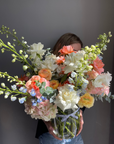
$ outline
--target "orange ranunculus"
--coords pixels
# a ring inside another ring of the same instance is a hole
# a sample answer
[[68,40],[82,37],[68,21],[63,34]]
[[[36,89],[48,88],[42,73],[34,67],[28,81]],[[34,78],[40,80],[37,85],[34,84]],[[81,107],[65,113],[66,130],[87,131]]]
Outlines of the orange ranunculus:
[[53,80],[51,81],[50,82],[50,87],[54,88],[52,89],[57,89],[59,85],[59,81],[57,80]]
[[88,108],[92,107],[94,103],[94,97],[92,97],[89,93],[85,93],[84,95],[80,97],[80,99],[78,103],[79,107],[83,108],[84,106]]
[[43,69],[41,69],[38,73],[39,76],[45,78],[47,80],[51,80],[52,74],[50,70],[45,68]]
[[62,57],[59,57],[59,59],[57,59],[56,63],[59,64],[63,63],[65,60],[64,56],[60,56]]
[[66,54],[70,54],[70,53],[74,52],[73,49],[74,48],[70,45],[66,46],[63,46],[63,48],[59,50],[60,53],[64,55]]
[[93,62],[93,64],[92,65],[94,70],[100,74],[103,72],[104,72],[103,66],[104,68],[104,63],[97,57]]

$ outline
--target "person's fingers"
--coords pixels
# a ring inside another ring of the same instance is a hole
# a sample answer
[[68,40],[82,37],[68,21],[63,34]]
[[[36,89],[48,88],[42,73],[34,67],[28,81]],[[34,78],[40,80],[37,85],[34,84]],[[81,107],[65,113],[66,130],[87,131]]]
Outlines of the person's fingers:
[[82,131],[84,122],[83,119],[82,111],[80,109],[80,127],[78,132],[76,136],[78,136],[81,132]]

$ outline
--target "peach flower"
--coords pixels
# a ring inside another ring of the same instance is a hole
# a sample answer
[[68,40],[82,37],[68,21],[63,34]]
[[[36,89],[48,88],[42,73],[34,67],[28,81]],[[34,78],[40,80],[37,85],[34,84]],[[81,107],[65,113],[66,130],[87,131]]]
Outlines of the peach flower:
[[103,92],[105,96],[105,94],[108,95],[109,93],[109,87],[104,85],[102,86],[104,87],[95,87],[93,86],[91,81],[90,81],[86,89],[86,93],[87,92],[91,94],[94,94],[101,95]]
[[39,98],[41,97],[41,94],[39,88],[36,84],[36,81],[39,81],[40,83],[45,82],[46,84],[45,88],[46,87],[50,85],[49,81],[48,81],[44,78],[39,77],[41,76],[35,75],[31,77],[32,78],[28,80],[25,86],[26,86],[28,92],[30,93],[32,89],[34,89],[36,94],[36,97]]
[[52,74],[50,70],[46,68],[42,69],[38,72],[38,74],[39,76],[46,79],[47,80],[51,80]]
[[97,57],[96,60],[94,60],[92,65],[94,70],[100,74],[105,71],[104,70],[104,68],[103,70],[104,65],[102,61]]
[[88,108],[92,107],[94,103],[94,97],[92,97],[89,93],[85,93],[84,95],[80,97],[80,99],[78,103],[79,107],[83,108],[84,106]]
[[73,49],[74,48],[70,45],[66,46],[63,46],[63,48],[59,50],[60,53],[64,55],[66,54],[70,54],[70,53],[74,52]]
[[89,76],[88,79],[89,80],[95,79],[98,75],[98,73],[94,70],[90,71],[88,71],[87,74]]
[[57,89],[59,85],[59,81],[57,80],[53,80],[51,81],[50,82],[50,87],[54,88],[52,89]]
[[65,60],[66,59],[62,56],[58,58],[56,62],[58,64],[60,64],[64,62]]

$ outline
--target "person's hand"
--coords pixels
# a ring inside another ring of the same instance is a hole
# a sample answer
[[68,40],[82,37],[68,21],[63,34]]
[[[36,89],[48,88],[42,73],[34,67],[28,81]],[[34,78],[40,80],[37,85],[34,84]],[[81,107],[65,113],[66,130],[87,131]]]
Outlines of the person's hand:
[[84,121],[83,120],[82,110],[80,110],[80,127],[78,132],[76,136],[78,136],[81,132],[83,128]]
[[46,125],[49,132],[53,137],[59,140],[63,140],[62,139],[56,136],[53,131],[54,129],[51,124],[51,121],[44,121],[45,125]]

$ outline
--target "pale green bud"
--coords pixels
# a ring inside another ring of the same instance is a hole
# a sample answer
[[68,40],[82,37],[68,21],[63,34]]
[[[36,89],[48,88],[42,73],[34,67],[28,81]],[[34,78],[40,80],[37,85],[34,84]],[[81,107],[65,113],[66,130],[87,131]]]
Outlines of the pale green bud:
[[17,79],[18,79],[18,76],[13,76]]
[[108,44],[110,41],[110,39],[108,39],[107,42]]
[[101,51],[98,47],[97,49],[97,54],[100,54],[101,52]]
[[22,54],[23,52],[23,50],[20,50],[19,53]]
[[86,61],[84,61],[85,66],[88,62]]
[[28,66],[27,65],[23,65],[23,69],[25,72],[28,68]]
[[25,58],[28,58],[28,55],[26,53]]
[[7,42],[7,45],[11,46],[11,43],[9,42]]
[[16,55],[14,54],[12,54],[12,57],[16,57]]
[[91,45],[91,49],[94,51],[96,48],[94,45]]
[[108,33],[109,37],[113,37],[112,36],[111,32]]
[[97,56],[96,54],[93,54],[93,58],[94,60],[98,57]]
[[30,76],[30,72],[27,72],[26,75],[28,78]]
[[84,48],[87,50],[90,48],[87,46]]
[[0,91],[0,95],[3,94],[3,91]]
[[14,63],[16,61],[15,57],[12,61]]
[[88,59],[88,55],[86,53],[84,56],[85,61],[86,60]]
[[24,39],[23,35],[21,38],[22,39]]
[[5,83],[1,83],[1,85],[4,89],[5,87]]
[[1,52],[4,53],[5,49],[3,48],[2,47]]

